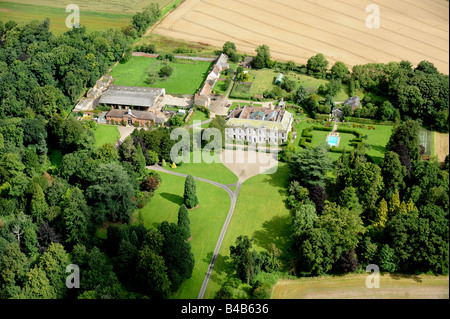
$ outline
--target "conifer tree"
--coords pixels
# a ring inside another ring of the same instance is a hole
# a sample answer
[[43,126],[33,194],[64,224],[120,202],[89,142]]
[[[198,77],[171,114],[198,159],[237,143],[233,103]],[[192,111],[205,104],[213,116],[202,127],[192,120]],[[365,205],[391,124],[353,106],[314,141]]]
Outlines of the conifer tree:
[[185,182],[184,195],[184,203],[186,207],[190,209],[196,207],[199,203],[196,193],[196,186],[195,181],[192,175],[188,175]]
[[190,227],[190,223],[189,214],[187,209],[185,205],[181,205],[178,214],[178,225],[182,231],[183,237],[186,241],[189,237],[191,237]]

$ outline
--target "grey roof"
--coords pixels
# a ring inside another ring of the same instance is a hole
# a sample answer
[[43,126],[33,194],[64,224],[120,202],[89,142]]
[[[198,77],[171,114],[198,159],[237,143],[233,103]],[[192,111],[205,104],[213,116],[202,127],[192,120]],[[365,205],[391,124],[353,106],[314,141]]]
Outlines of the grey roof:
[[106,114],[106,117],[115,117],[117,118],[124,117],[129,114],[130,115],[140,120],[152,120],[156,119],[156,115],[155,114],[150,112],[144,111],[131,110],[131,109],[127,110],[123,110],[113,109]]
[[119,105],[125,105],[143,107],[152,107],[157,99],[164,94],[164,89],[121,86],[111,85],[108,90],[104,92],[100,98],[99,102],[100,104]]

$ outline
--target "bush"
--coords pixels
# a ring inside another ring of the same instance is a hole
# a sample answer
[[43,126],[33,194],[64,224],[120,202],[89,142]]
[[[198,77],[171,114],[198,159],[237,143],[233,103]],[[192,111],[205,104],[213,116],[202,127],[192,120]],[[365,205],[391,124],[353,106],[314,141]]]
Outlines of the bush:
[[174,68],[168,65],[164,65],[159,71],[159,76],[162,77],[170,77],[172,74],[174,70]]

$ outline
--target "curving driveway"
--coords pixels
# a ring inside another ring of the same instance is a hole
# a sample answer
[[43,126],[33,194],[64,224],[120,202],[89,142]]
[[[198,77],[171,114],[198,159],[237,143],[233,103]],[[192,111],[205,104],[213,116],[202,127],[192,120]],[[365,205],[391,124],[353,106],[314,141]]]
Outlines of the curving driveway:
[[[220,234],[213,253],[207,272],[198,296],[198,299],[203,299],[204,294],[214,267],[215,263],[217,257],[231,219],[236,206],[237,199],[242,183],[239,182],[235,184],[226,185],[213,181],[198,177],[194,177],[194,179],[214,185],[223,189],[229,194],[231,202],[230,208]],[[152,166],[147,166],[147,170],[148,169],[182,177],[187,177],[188,175],[167,170],[157,164]],[[236,186],[236,190],[233,192],[230,187]]]

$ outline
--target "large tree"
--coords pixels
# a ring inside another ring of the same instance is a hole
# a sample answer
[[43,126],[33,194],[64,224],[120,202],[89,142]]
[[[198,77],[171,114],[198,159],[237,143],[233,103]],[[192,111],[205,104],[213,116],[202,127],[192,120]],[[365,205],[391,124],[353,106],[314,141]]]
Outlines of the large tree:
[[323,54],[320,53],[316,55],[307,60],[307,69],[309,74],[317,76],[321,78],[325,78],[327,69],[328,63],[327,59],[325,58]]
[[183,237],[186,241],[190,236],[191,238],[190,224],[189,213],[185,205],[183,204],[182,204],[179,209],[178,214],[178,225],[183,233]]
[[131,183],[129,175],[120,164],[114,163],[99,165],[92,183],[87,190],[87,196],[93,208],[94,221],[100,226],[105,220],[114,221],[121,221],[128,222],[135,208],[135,204],[132,200],[135,190]]
[[326,174],[329,169],[331,169],[331,161],[328,155],[328,153],[324,145],[320,145],[310,149],[304,149],[292,155],[289,165],[291,172],[291,179],[296,180],[303,186],[309,188],[313,186],[318,186],[325,187]]
[[191,209],[199,205],[199,203],[196,192],[196,184],[194,179],[192,175],[188,175],[186,178],[185,182],[184,193],[184,204],[185,204],[187,208]]
[[256,251],[251,249],[252,247],[252,243],[248,236],[240,236],[236,239],[235,246],[230,246],[230,258],[232,259],[235,268],[240,279],[248,283],[253,283],[254,279],[260,271],[264,260],[263,256]]

